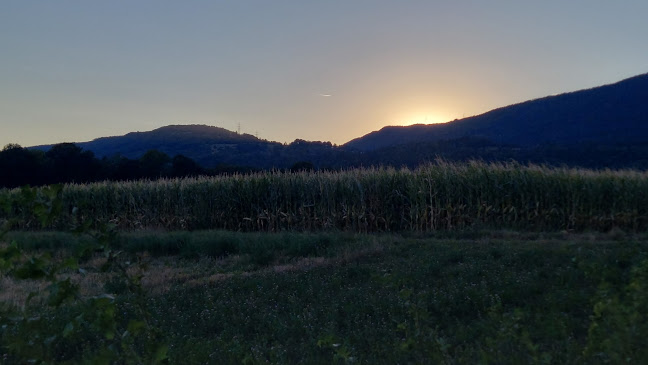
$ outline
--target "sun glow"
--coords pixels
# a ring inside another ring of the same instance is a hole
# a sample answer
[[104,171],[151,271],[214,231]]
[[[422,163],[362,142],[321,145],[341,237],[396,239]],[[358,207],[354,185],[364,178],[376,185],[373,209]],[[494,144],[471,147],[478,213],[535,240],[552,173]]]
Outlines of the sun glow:
[[403,126],[407,126],[417,124],[432,124],[445,123],[454,119],[441,113],[412,113],[404,116],[393,121],[393,125]]

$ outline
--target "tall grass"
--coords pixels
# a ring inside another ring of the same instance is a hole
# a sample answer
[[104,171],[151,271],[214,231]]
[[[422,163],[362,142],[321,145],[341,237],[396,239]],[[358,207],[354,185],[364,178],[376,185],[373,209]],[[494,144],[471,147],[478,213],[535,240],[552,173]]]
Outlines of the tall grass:
[[[615,227],[635,231],[648,228],[648,173],[636,171],[589,170],[475,162],[460,164],[438,162],[414,170],[386,168],[357,169],[339,172],[307,172],[295,173],[273,172],[227,176],[66,185],[63,192],[65,212],[53,228],[66,227],[73,223],[109,221],[124,229],[216,229],[250,231],[315,230],[333,229],[358,232],[395,231],[414,231],[423,232],[471,227],[516,228],[543,230],[608,230]],[[15,218],[19,228],[31,228],[33,219],[14,204],[9,215],[3,212],[5,218]],[[0,191],[0,197],[8,198],[21,194],[19,189]]]

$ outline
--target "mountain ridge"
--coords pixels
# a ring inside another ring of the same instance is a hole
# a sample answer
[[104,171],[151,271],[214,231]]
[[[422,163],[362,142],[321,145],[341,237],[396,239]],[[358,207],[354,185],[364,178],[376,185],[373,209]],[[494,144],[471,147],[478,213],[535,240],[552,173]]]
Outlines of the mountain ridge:
[[[625,79],[611,84],[534,99],[494,109],[478,115],[438,124],[403,126],[388,126],[345,143],[344,147],[365,151],[406,143],[470,137],[486,138],[498,143],[505,143],[531,147],[549,143],[568,144],[599,141],[607,143],[614,142],[640,142],[648,139],[648,73]],[[620,124],[615,123],[615,118],[623,119]],[[630,134],[627,129],[634,129]]]

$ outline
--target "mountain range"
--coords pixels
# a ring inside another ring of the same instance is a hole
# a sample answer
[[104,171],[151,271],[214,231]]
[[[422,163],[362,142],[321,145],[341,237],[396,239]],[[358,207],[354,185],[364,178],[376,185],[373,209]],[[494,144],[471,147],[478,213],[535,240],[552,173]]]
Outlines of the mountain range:
[[[413,166],[440,157],[452,160],[481,159],[489,161],[514,160],[526,162],[593,167],[623,167],[648,168],[648,74],[643,74],[613,84],[541,98],[496,109],[483,114],[441,124],[401,126],[389,126],[350,141],[342,146],[335,146],[329,142],[315,142],[299,140],[286,144],[264,140],[248,134],[241,134],[217,127],[202,125],[172,125],[145,132],[134,132],[121,136],[100,138],[76,144],[101,158],[119,155],[129,158],[140,158],[146,151],[154,149],[172,156],[180,154],[190,158],[207,168],[223,165],[247,166],[257,168],[286,168],[299,161],[307,161],[320,168],[337,168],[364,165],[402,165]],[[46,151],[51,145],[32,147]]]

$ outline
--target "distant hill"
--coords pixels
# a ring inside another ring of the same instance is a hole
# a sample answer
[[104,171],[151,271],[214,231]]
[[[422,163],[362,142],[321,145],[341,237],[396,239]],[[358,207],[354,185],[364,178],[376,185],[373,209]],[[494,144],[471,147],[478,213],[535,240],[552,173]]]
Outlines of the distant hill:
[[451,140],[467,137],[486,139],[498,144],[514,145],[522,147],[536,147],[549,144],[558,145],[572,145],[585,143],[618,144],[628,144],[648,142],[648,74],[644,74],[615,83],[595,88],[546,97],[496,109],[480,115],[441,124],[386,127],[346,143],[343,147],[364,151],[370,151],[385,147],[425,141]]
[[[288,145],[264,140],[248,134],[239,134],[219,127],[203,125],[170,125],[146,132],[133,132],[122,136],[104,137],[87,142],[74,143],[85,150],[91,151],[100,158],[118,155],[132,159],[137,159],[150,150],[154,149],[165,153],[170,156],[183,155],[192,159],[202,166],[208,168],[225,165],[243,166],[263,169],[286,168],[299,161],[310,161],[318,166],[329,166],[336,161],[341,161],[342,149],[334,148],[330,142],[312,142],[297,140]],[[44,145],[31,148],[46,151],[53,145]]]
[[[234,145],[246,145],[265,146],[270,143],[248,134],[240,134],[218,127],[203,125],[170,125],[146,132],[133,132],[122,136],[104,137],[87,142],[75,143],[86,150],[90,150],[99,158],[112,156],[116,154],[133,159],[139,158],[149,150],[155,149],[172,156],[179,154],[189,157],[204,166],[210,166],[216,163],[212,157],[220,151],[230,149]],[[42,150],[48,150],[52,145],[33,147]]]

